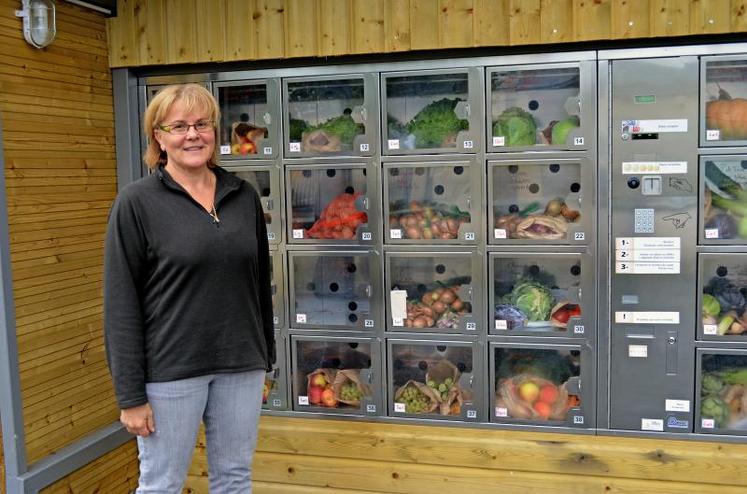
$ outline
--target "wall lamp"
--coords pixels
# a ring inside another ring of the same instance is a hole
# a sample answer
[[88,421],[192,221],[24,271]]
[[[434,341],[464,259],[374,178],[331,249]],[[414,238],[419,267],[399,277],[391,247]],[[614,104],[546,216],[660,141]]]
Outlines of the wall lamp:
[[30,44],[36,48],[42,48],[50,44],[53,40],[56,34],[55,11],[55,4],[50,0],[22,0],[22,9],[15,11],[16,17],[23,17],[23,32],[25,40]]

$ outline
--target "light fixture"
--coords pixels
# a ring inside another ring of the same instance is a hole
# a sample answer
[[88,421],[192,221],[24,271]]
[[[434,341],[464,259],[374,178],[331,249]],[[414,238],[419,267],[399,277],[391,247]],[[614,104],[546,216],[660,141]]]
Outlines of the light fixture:
[[16,16],[23,18],[23,32],[25,40],[34,47],[38,48],[42,48],[50,44],[53,40],[56,34],[55,11],[55,4],[50,0],[22,0],[22,9],[15,12]]

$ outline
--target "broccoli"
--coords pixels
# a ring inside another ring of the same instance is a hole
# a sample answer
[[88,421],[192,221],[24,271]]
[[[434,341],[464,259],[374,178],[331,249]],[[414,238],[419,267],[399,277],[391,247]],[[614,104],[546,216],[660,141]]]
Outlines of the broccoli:
[[309,129],[309,124],[304,120],[290,117],[289,120],[289,127],[288,132],[290,141],[301,141],[303,133]]
[[458,103],[463,100],[457,98],[453,99],[443,98],[424,107],[406,126],[407,131],[414,135],[416,147],[421,148],[446,147],[448,142],[454,138],[459,131],[469,129],[469,122],[465,119],[459,119],[454,111]]

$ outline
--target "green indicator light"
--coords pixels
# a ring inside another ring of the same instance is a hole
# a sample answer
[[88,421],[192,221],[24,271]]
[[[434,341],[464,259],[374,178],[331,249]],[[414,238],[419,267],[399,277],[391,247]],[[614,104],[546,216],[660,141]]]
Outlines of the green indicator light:
[[657,98],[653,95],[639,95],[634,97],[635,103],[638,104],[648,104],[655,103],[656,99]]

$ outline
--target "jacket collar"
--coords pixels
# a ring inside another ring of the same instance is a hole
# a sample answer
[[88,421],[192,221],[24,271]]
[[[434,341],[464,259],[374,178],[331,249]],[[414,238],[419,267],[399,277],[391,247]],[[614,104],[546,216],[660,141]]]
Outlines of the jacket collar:
[[[242,180],[219,166],[215,166],[210,169],[216,174],[216,185],[215,200],[216,206],[224,197],[237,190],[242,186],[243,180]],[[186,192],[173,178],[165,169],[164,165],[159,165],[155,171],[156,178],[165,186],[169,189],[186,194]]]

